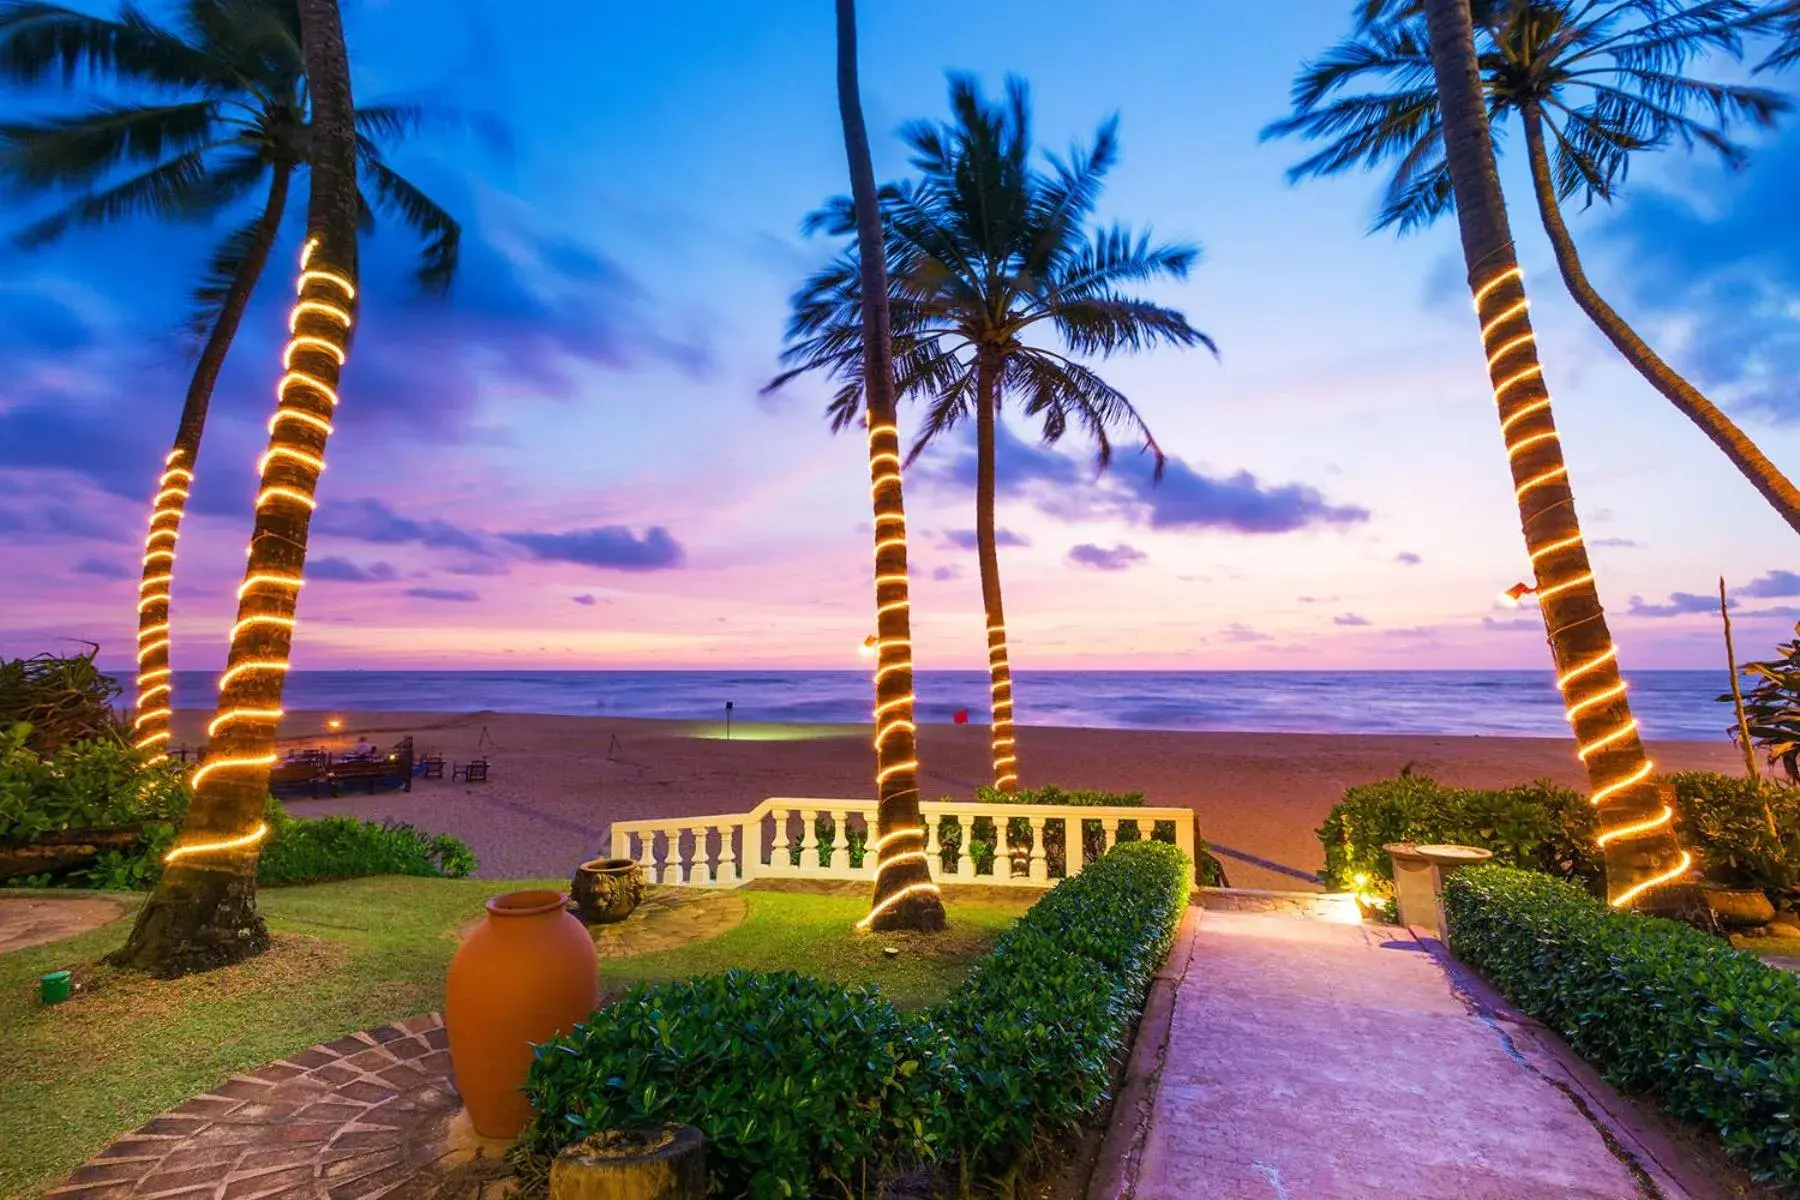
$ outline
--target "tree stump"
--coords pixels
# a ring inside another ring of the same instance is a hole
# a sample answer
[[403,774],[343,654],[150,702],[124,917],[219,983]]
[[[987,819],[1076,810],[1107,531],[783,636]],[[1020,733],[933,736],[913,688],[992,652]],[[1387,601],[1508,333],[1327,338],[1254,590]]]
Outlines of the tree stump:
[[549,1200],[703,1200],[708,1190],[703,1137],[695,1127],[683,1125],[646,1130],[602,1131],[564,1149],[554,1160],[550,1173]]

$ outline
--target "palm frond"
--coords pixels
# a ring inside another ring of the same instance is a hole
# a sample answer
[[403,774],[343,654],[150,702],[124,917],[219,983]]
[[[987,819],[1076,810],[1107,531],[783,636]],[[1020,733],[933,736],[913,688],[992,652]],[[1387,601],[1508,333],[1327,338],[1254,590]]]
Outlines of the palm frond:
[[261,216],[256,216],[228,233],[214,248],[200,278],[192,290],[193,306],[184,324],[184,330],[190,342],[196,345],[204,340],[216,325],[227,297],[243,273]]
[[0,78],[30,83],[55,74],[67,85],[82,76],[108,75],[155,87],[229,88],[234,82],[227,67],[151,22],[128,5],[117,20],[98,17],[59,5],[28,0],[13,0],[0,8]]
[[417,187],[382,162],[378,155],[366,151],[359,154],[359,171],[367,188],[371,190],[370,205],[378,213],[397,217],[424,240],[415,279],[428,292],[443,294],[451,285],[458,263],[461,229],[459,223],[445,210]]
[[83,196],[55,214],[27,226],[14,240],[23,247],[38,247],[57,240],[75,226],[108,224],[134,216],[154,216],[166,219],[193,219],[207,215],[194,204],[207,176],[203,148],[183,154],[109,188]]
[[49,117],[41,120],[0,124],[0,178],[23,188],[66,187],[91,187],[117,168],[130,164],[150,164],[206,146],[216,137],[217,101],[202,100],[170,104],[125,103],[103,106],[78,115]]

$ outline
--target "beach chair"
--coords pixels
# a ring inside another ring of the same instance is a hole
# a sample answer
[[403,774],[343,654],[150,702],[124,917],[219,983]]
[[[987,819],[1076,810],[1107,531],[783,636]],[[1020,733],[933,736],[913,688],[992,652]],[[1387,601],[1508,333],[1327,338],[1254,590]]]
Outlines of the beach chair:
[[489,764],[485,758],[480,758],[465,764],[453,764],[452,771],[452,781],[461,780],[467,783],[484,782],[488,780]]
[[422,777],[426,779],[444,779],[445,760],[441,755],[429,754],[421,759]]

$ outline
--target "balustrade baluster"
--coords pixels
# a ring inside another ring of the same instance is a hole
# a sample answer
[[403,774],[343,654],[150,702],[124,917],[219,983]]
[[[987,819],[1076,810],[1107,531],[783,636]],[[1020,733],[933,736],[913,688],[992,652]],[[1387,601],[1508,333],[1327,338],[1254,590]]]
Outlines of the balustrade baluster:
[[633,835],[639,840],[640,854],[638,860],[642,876],[647,883],[655,883],[657,879],[654,852],[654,831],[645,831]]
[[689,876],[690,881],[700,886],[710,886],[716,881],[711,863],[709,846],[711,826],[697,826],[692,829],[693,845],[693,858]]
[[817,874],[821,869],[817,831],[817,810],[803,807],[800,811],[802,830],[800,868],[801,874]]
[[842,874],[848,876],[850,872],[848,832],[848,813],[842,810],[832,810],[831,815],[833,821],[834,833],[831,845],[831,869],[834,874]]
[[794,867],[791,861],[790,820],[790,811],[786,809],[777,809],[772,812],[774,820],[774,840],[771,852],[770,873],[785,875],[793,873]]
[[943,817],[937,815],[923,816],[926,826],[926,844],[925,848],[928,871],[931,878],[936,880],[944,874],[942,862],[942,849],[940,841],[940,831]]
[[720,840],[719,861],[716,880],[721,883],[736,883],[740,878],[738,863],[733,844],[734,825],[723,825],[716,827]]
[[1100,823],[1102,834],[1102,851],[1103,855],[1111,849],[1115,843],[1117,828],[1122,827],[1123,820],[1111,824],[1103,819]]
[[1067,817],[1063,819],[1065,850],[1065,878],[1079,874],[1085,868],[1085,832],[1083,819],[1076,817]]
[[1028,818],[1031,841],[1027,869],[1027,878],[1035,882],[1046,882],[1048,878],[1047,857],[1044,844],[1046,818],[1041,815]]

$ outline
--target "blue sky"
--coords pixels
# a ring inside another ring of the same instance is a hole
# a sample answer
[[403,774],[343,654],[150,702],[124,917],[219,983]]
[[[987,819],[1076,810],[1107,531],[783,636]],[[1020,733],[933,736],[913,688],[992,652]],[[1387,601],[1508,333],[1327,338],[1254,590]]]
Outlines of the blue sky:
[[[833,248],[797,232],[805,211],[845,188],[828,5],[792,2],[619,6],[485,0],[445,8],[419,0],[345,4],[359,100],[424,97],[498,116],[512,131],[509,152],[452,133],[423,139],[395,159],[465,221],[465,271],[447,303],[409,294],[405,239],[381,236],[365,251],[365,307],[322,494],[296,660],[300,666],[854,666],[870,612],[866,470],[859,439],[828,434],[820,385],[759,397],[776,364],[788,294]],[[1241,6],[1228,21],[1192,3],[990,3],[864,4],[864,93],[881,177],[904,173],[896,126],[943,113],[946,69],[976,71],[993,91],[1010,70],[1032,82],[1039,141],[1059,151],[1117,111],[1123,148],[1100,213],[1205,248],[1190,280],[1154,290],[1216,340],[1222,353],[1164,351],[1105,364],[1178,461],[1157,489],[1130,453],[1098,483],[1079,443],[1047,452],[1016,422],[1002,462],[1008,611],[1018,666],[1182,668],[1543,667],[1536,614],[1496,610],[1493,597],[1527,570],[1452,225],[1406,239],[1365,235],[1379,183],[1361,176],[1290,188],[1281,175],[1301,146],[1258,143],[1298,64],[1346,31],[1345,0]],[[11,364],[0,390],[0,654],[30,653],[70,637],[100,641],[115,662],[129,643],[142,506],[178,411],[186,368],[174,333],[210,231],[138,226],[73,236],[49,252],[0,251],[0,350]],[[1704,599],[1722,573],[1741,589],[1739,649],[1754,656],[1787,636],[1800,610],[1793,535],[1697,431],[1617,360],[1562,293],[1530,207],[1512,211],[1581,512],[1627,667],[1713,667],[1722,650]],[[1618,208],[1570,214],[1596,282],[1654,343],[1729,408],[1778,465],[1800,472],[1800,231],[1782,209],[1800,185],[1800,133],[1789,127],[1734,177],[1676,154],[1639,166]],[[215,398],[176,591],[176,665],[209,669],[222,661],[298,232],[291,224]],[[965,446],[947,445],[910,477],[918,661],[929,667],[983,662]],[[0,96],[9,112],[61,106],[61,95]]]

